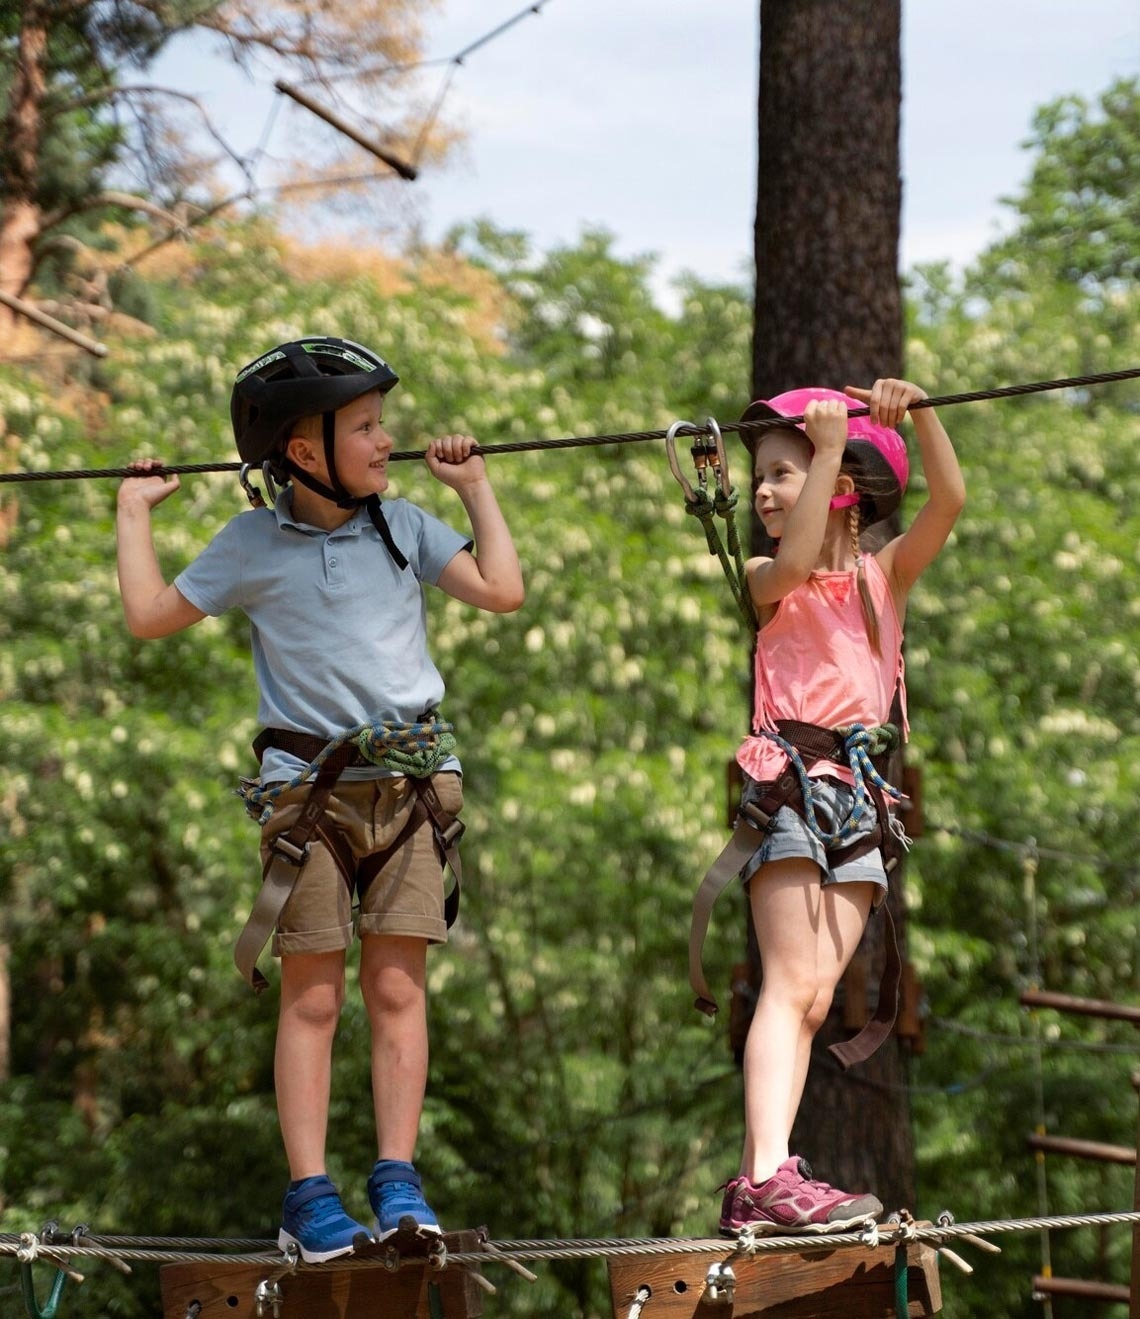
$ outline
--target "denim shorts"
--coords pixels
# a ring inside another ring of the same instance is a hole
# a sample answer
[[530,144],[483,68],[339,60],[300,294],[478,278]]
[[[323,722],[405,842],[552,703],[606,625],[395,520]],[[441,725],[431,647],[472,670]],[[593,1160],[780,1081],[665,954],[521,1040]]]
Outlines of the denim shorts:
[[[789,805],[780,807],[770,823],[763,840],[742,870],[742,879],[746,885],[754,874],[767,862],[804,857],[815,862],[820,869],[822,886],[868,881],[880,888],[873,905],[878,906],[887,893],[887,878],[880,849],[876,847],[855,859],[833,866],[830,854],[872,834],[876,826],[877,814],[873,798],[868,793],[860,818],[851,832],[836,844],[825,845],[808,827],[803,817]],[[855,800],[855,789],[830,778],[811,779],[811,790],[817,823],[827,833],[835,832],[849,816]],[[746,776],[742,803],[758,802],[763,795],[763,785]]]

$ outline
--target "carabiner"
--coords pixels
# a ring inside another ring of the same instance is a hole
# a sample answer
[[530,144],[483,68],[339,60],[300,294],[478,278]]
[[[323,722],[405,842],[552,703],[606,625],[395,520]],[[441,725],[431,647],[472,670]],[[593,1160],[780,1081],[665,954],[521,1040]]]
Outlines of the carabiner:
[[715,418],[708,416],[705,420],[705,433],[713,439],[715,456],[710,460],[715,470],[720,491],[723,497],[728,498],[732,492],[729,475],[728,461],[721,431]]
[[686,502],[691,504],[697,502],[697,497],[691,485],[682,472],[676,457],[675,444],[675,439],[678,429],[688,426],[696,429],[691,421],[677,420],[670,425],[665,438],[666,450],[671,471],[684,493]]
[[249,479],[250,463],[243,463],[239,472],[239,480],[251,506],[256,509],[266,507],[265,500],[260,490]]

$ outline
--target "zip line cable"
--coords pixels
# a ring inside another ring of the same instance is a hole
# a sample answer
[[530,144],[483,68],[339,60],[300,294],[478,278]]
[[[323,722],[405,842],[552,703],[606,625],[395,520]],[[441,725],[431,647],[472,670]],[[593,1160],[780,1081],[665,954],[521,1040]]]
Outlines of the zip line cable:
[[[676,436],[701,438],[709,435],[709,427],[685,422],[665,429],[589,436],[541,439],[474,446],[472,455],[487,455],[625,444],[667,439]],[[910,404],[910,411],[1026,395],[1034,393],[1078,388],[1121,381],[1140,377],[1140,366],[1123,370],[1013,385],[923,399]],[[57,480],[135,477],[140,474],[128,466],[112,468],[0,473],[0,484]],[[240,471],[247,465],[239,462],[160,465],[150,469],[145,475],[160,476]],[[803,415],[721,424],[721,432],[751,434],[804,422]],[[425,458],[426,450],[393,451],[388,461],[416,460]],[[869,416],[867,405],[849,409],[849,417]]]

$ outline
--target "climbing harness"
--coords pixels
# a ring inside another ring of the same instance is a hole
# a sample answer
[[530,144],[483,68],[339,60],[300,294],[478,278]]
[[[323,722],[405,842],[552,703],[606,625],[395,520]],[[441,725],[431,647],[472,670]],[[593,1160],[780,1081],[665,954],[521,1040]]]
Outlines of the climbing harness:
[[[263,787],[258,780],[241,779],[237,792],[260,825],[268,821],[277,800],[286,791],[313,781],[303,808],[294,823],[273,840],[263,872],[262,885],[234,950],[235,965],[257,994],[269,984],[256,964],[310,855],[311,840],[314,836],[326,846],[351,894],[364,891],[409,836],[425,821],[431,826],[441,860],[451,871],[454,882],[445,897],[444,920],[450,929],[458,914],[462,876],[458,847],[465,825],[443,806],[432,778],[456,745],[452,724],[437,719],[435,711],[426,711],[416,723],[375,722],[344,732],[326,743],[322,738],[283,729],[263,729],[252,745],[260,763],[270,746],[310,762],[289,780]],[[387,847],[356,862],[342,832],[328,819],[327,804],[344,768],[364,765],[383,766],[405,775],[416,796],[411,813],[399,835]]]
[[[795,743],[777,732],[762,729],[758,735],[772,741],[784,751],[796,776],[800,796],[797,800],[797,808],[802,801],[802,814],[809,830],[827,847],[851,836],[862,817],[866,806],[867,781],[897,802],[903,798],[903,793],[885,780],[875,767],[872,757],[884,756],[897,749],[902,744],[897,726],[889,723],[869,729],[857,723],[836,729],[854,779],[855,799],[849,815],[835,831],[827,831],[819,824],[807,769]],[[800,725],[800,729],[814,729],[813,725]],[[901,840],[906,847],[907,841],[902,834]]]
[[[779,779],[762,785],[759,800],[744,799],[739,808],[732,836],[701,882],[693,901],[689,946],[689,975],[698,1010],[712,1017],[718,1009],[703,971],[702,952],[712,910],[719,895],[743,870],[765,838],[780,808],[786,805],[800,814],[817,838],[830,846],[850,836],[861,817],[869,793],[877,812],[876,826],[870,834],[833,850],[832,861],[839,865],[879,848],[888,875],[896,865],[904,837],[893,828],[886,802],[887,794],[896,799],[903,796],[882,777],[885,756],[899,745],[898,727],[890,723],[869,729],[857,724],[837,730],[796,721],[779,720],[774,730],[763,733],[788,753],[789,764]],[[902,965],[893,920],[888,906],[884,904],[886,957],[874,1016],[853,1039],[830,1045],[829,1050],[844,1069],[871,1056],[890,1034],[896,1017]],[[815,815],[808,769],[823,759],[849,766],[856,781],[856,800],[849,817],[832,833],[822,830]],[[880,767],[872,763],[872,753],[880,760]]]
[[[744,558],[735,518],[737,494],[730,481],[728,461],[720,426],[712,416],[705,419],[704,428],[697,428],[691,422],[675,421],[665,434],[666,453],[671,471],[683,491],[686,511],[698,519],[705,534],[710,554],[718,558],[744,622],[752,631],[756,630],[757,622],[746,579]],[[682,472],[676,455],[675,438],[682,429],[694,438],[691,450],[698,481],[696,491]],[[723,542],[714,523],[714,516],[718,516],[725,522],[725,534]],[[714,477],[714,492],[709,494],[709,469]]]

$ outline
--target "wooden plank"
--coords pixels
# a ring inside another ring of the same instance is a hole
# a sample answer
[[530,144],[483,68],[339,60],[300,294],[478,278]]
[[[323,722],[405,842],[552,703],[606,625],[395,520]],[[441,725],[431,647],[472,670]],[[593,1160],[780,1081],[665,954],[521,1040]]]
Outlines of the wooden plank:
[[1059,1011],[1091,1016],[1103,1019],[1127,1021],[1140,1026],[1140,1007],[1103,1000],[1082,998],[1052,991],[1030,989],[1022,992],[1019,999],[1022,1006],[1051,1008]]
[[1108,1283],[1039,1275],[1034,1278],[1033,1286],[1034,1298],[1049,1296],[1061,1296],[1073,1298],[1081,1298],[1110,1303],[1129,1303],[1130,1288],[1126,1286]]
[[1129,1147],[1075,1138],[1036,1133],[1030,1133],[1027,1137],[1027,1144],[1032,1149],[1047,1153],[1053,1153],[1130,1166],[1136,1166],[1137,1151]]
[[[726,1242],[724,1255],[701,1253],[612,1258],[608,1261],[614,1319],[627,1319],[640,1287],[648,1287],[650,1296],[641,1309],[646,1319],[895,1319],[894,1245],[762,1254],[751,1257],[733,1254],[732,1244]],[[941,1294],[936,1251],[922,1244],[912,1243],[907,1246],[909,1319],[919,1319],[941,1312]],[[715,1298],[709,1286],[710,1267],[727,1262],[736,1278],[732,1302]]]
[[[402,1319],[433,1319],[430,1289],[436,1289],[437,1312],[447,1319],[481,1319],[483,1293],[467,1269],[454,1265],[438,1271],[425,1265],[410,1265],[391,1272],[377,1256],[373,1267],[366,1268],[334,1260],[319,1266],[308,1266],[278,1279],[281,1301],[276,1319],[375,1319],[381,1315]],[[257,1305],[258,1285],[276,1273],[276,1265],[222,1261],[166,1264],[159,1270],[164,1319],[259,1319]],[[474,1230],[444,1234],[448,1252],[472,1252],[479,1248],[480,1234]],[[272,1307],[263,1307],[266,1319],[274,1314]]]

